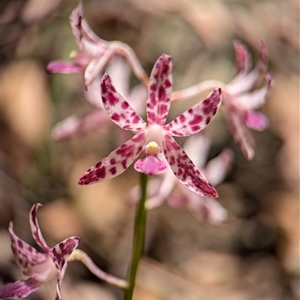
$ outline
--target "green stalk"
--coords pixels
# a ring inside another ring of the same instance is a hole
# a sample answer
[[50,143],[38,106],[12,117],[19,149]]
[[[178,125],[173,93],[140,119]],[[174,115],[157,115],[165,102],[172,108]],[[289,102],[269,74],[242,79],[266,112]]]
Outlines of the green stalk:
[[146,221],[147,211],[145,207],[145,204],[147,196],[147,185],[148,179],[146,174],[141,173],[140,181],[141,195],[138,205],[135,219],[134,236],[132,253],[131,262],[129,270],[128,281],[128,286],[125,290],[124,295],[124,300],[132,300],[135,284],[138,265],[141,257],[143,253],[145,237],[146,225]]

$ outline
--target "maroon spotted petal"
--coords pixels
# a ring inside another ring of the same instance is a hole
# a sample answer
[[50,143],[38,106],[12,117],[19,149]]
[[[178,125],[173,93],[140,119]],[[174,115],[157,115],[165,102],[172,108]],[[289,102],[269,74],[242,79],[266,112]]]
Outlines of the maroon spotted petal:
[[171,56],[164,54],[159,57],[154,66],[151,73],[148,89],[147,108],[147,119],[149,124],[164,125],[170,108],[170,101],[172,90],[172,73],[171,75],[172,67],[172,63]]
[[34,276],[24,281],[15,281],[17,282],[7,284],[1,287],[0,288],[0,299],[13,299],[24,298],[28,296],[40,288],[40,282],[34,279]]
[[112,84],[111,80],[108,74],[105,74],[102,79],[101,85],[102,99],[104,107],[107,112],[112,120],[114,122],[124,130],[131,130],[138,131],[145,128],[147,124],[145,122],[135,111],[123,97],[117,92],[115,88]]
[[15,260],[16,260],[19,266],[23,269],[34,266],[43,262],[47,259],[48,255],[39,252],[20,238],[16,236],[13,230],[13,224],[14,223],[10,222],[9,227],[9,231],[11,239],[11,245]]
[[81,185],[85,185],[93,183],[102,181],[108,179],[113,178],[124,172],[133,162],[138,156],[142,152],[145,139],[145,134],[142,130],[134,136],[129,140],[118,148],[112,152],[95,165],[85,172],[83,176],[79,179],[78,184]]
[[49,253],[50,249],[43,237],[37,220],[37,216],[36,216],[38,208],[42,206],[42,204],[38,203],[32,206],[30,213],[30,219],[29,217],[31,229],[32,235],[37,244],[47,253]]
[[77,247],[80,241],[79,237],[74,236],[69,238],[68,238],[56,245],[52,248],[50,254],[55,265],[58,271],[59,271],[57,279],[57,292],[56,299],[61,299],[61,292],[60,294],[62,280],[67,266],[67,261],[70,256],[72,253]]
[[209,95],[206,99],[196,104],[192,107],[177,117],[171,122],[164,127],[174,136],[180,136],[178,137],[188,136],[194,134],[198,132],[204,128],[211,122],[217,111],[221,103],[221,89],[214,89]]
[[180,181],[184,185],[192,191],[202,196],[209,197],[216,197],[218,196],[216,191],[193,163],[178,143],[174,140],[172,136],[168,134],[165,137],[165,143],[163,144],[164,152],[166,158],[174,174]]
[[77,247],[80,241],[79,237],[74,236],[69,238],[68,238],[51,248],[50,253],[52,259],[56,267],[59,271],[61,271],[64,265],[67,261],[67,260],[72,253]]

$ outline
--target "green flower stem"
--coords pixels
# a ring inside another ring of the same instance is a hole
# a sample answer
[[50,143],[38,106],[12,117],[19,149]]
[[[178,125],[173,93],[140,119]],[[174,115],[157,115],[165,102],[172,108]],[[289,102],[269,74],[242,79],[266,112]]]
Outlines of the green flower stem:
[[133,293],[135,285],[137,270],[139,262],[143,252],[144,246],[146,226],[147,209],[145,208],[145,204],[147,196],[147,185],[148,179],[146,174],[141,173],[140,181],[141,193],[140,201],[139,201],[136,213],[135,221],[134,234],[133,247],[132,251],[131,264],[129,269],[128,282],[128,286],[125,290],[124,295],[124,300],[132,300]]

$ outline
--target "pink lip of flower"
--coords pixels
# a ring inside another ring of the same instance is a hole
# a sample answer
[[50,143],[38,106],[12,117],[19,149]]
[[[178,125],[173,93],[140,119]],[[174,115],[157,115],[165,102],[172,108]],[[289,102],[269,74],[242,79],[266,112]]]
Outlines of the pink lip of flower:
[[264,114],[253,111],[262,106],[265,102],[269,89],[273,82],[273,78],[270,74],[266,74],[266,77],[268,84],[262,88],[251,92],[250,91],[253,87],[260,79],[261,75],[265,73],[267,60],[267,49],[265,44],[261,41],[261,57],[256,66],[250,73],[249,70],[249,54],[244,45],[236,41],[234,45],[236,53],[237,70],[238,72],[235,78],[223,88],[223,106],[229,129],[235,141],[239,146],[247,159],[250,160],[254,157],[255,151],[254,139],[248,129],[249,128],[259,131],[264,130],[268,125],[268,120]]
[[11,246],[16,261],[20,268],[23,269],[23,274],[29,277],[27,280],[18,281],[4,285],[0,289],[0,299],[22,298],[26,297],[33,292],[39,289],[43,283],[51,280],[56,277],[57,279],[57,290],[56,299],[61,299],[60,288],[61,284],[67,265],[67,261],[69,257],[79,244],[80,238],[75,236],[68,238],[51,248],[46,244],[39,227],[36,215],[38,208],[42,205],[38,203],[33,205],[29,216],[32,235],[37,244],[46,252],[44,253],[39,252],[27,243],[16,236],[13,230],[13,223],[11,222],[9,226],[9,231],[11,238]]
[[137,131],[137,134],[110,154],[84,173],[84,175],[79,179],[78,184],[82,185],[100,181],[114,177],[122,173],[129,167],[142,151],[146,153],[146,158],[139,160],[134,164],[137,171],[152,175],[163,171],[168,166],[164,162],[158,159],[157,155],[163,153],[174,174],[180,181],[183,184],[193,191],[204,196],[217,197],[217,192],[200,172],[172,136],[176,136],[180,137],[187,136],[197,133],[209,124],[218,110],[221,100],[221,89],[216,89],[212,91],[208,97],[180,115],[171,122],[165,125],[165,122],[169,111],[172,88],[171,67],[172,69],[171,57],[164,54],[158,59],[153,68],[150,78],[148,89],[148,96],[146,105],[148,124],[140,117],[123,97],[117,93],[108,75],[103,76],[101,85],[102,99],[104,107],[111,118],[116,124],[125,130]]
[[79,54],[73,51],[70,55],[74,62],[67,62],[59,60],[50,62],[46,69],[50,73],[62,73],[66,74],[75,73],[84,73],[85,88],[88,89],[90,85],[99,74],[101,74],[103,69],[109,60],[116,54],[122,56],[127,59],[132,68],[133,71],[140,80],[146,84],[148,82],[148,78],[134,52],[128,45],[118,41],[107,42],[99,38],[92,30],[89,26],[84,17],[82,3],[80,2],[70,15],[70,22],[76,42],[80,50]]

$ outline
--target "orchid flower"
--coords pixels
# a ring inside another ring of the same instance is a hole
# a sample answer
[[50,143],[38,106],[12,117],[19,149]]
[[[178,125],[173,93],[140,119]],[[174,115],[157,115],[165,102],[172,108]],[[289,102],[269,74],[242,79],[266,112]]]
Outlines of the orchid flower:
[[113,56],[118,55],[126,58],[134,73],[140,81],[147,85],[148,81],[148,76],[147,76],[134,52],[127,44],[117,41],[108,42],[101,39],[93,32],[84,18],[82,2],[80,1],[79,5],[74,9],[70,16],[70,22],[76,42],[81,52],[73,52],[69,55],[73,62],[57,61],[50,62],[47,67],[47,71],[51,73],[62,73],[66,74],[75,73],[84,73],[85,88],[88,89],[91,83],[96,79],[98,75],[102,73],[105,66]]
[[209,80],[205,81],[181,91],[174,92],[172,96],[172,101],[182,100],[196,95],[207,89],[210,89],[218,86],[222,88],[222,101],[226,119],[232,136],[247,159],[250,160],[254,157],[255,151],[254,139],[248,129],[249,128],[260,131],[264,130],[268,125],[268,120],[263,114],[255,111],[265,103],[266,97],[273,80],[271,74],[266,74],[267,85],[259,89],[252,91],[253,87],[259,82],[262,74],[265,74],[267,59],[267,49],[265,44],[261,41],[261,57],[256,66],[250,73],[249,70],[249,54],[244,45],[236,41],[234,44],[236,54],[237,74],[229,84],[213,80]]
[[[108,115],[104,109],[99,88],[100,84],[100,75],[91,83],[89,90],[86,93],[86,99],[93,105],[97,107],[90,112],[82,116],[73,115],[61,121],[55,125],[52,131],[52,137],[56,140],[64,140],[73,138],[94,130],[106,130],[108,126],[112,123]],[[137,111],[141,111],[143,102],[141,99],[146,99],[146,89],[144,85],[140,84],[129,90],[130,76],[130,69],[123,57],[116,55],[107,63],[106,71],[111,77],[114,82],[116,87],[121,94],[128,99],[132,106],[134,106]]]
[[[167,172],[161,174],[162,178],[157,177],[150,180],[149,187],[148,199],[146,202],[146,206],[149,210],[162,205],[165,200],[170,206],[174,207],[187,208],[197,217],[205,220],[214,225],[220,224],[226,221],[228,216],[227,210],[223,208],[219,202],[212,198],[200,196],[191,191],[180,184],[170,168],[169,168]],[[200,132],[188,138],[184,144],[184,149],[191,159],[206,177],[213,186],[220,184],[228,173],[231,167],[233,159],[233,152],[229,149],[224,149],[221,154],[211,160],[206,164],[208,154],[210,145],[210,141],[208,137]],[[138,186],[135,186],[129,194],[130,201],[134,203],[138,202]]]
[[7,284],[0,288],[0,299],[12,299],[23,298],[39,289],[42,284],[51,280],[57,277],[57,290],[56,299],[62,299],[60,291],[61,284],[67,265],[67,260],[79,244],[80,238],[75,236],[68,238],[51,248],[48,246],[43,237],[37,220],[37,210],[42,205],[38,203],[33,205],[29,216],[32,235],[37,244],[43,249],[45,253],[39,252],[34,248],[16,236],[13,230],[13,223],[11,222],[9,226],[9,230],[11,241],[12,250],[16,261],[20,268],[23,269],[23,274],[29,277],[27,280],[22,280]]
[[217,192],[205,178],[186,154],[185,152],[172,136],[182,137],[191,135],[200,131],[210,123],[217,111],[221,102],[221,89],[216,89],[212,91],[206,99],[196,104],[169,123],[165,125],[171,102],[172,82],[171,71],[172,67],[171,56],[164,54],[156,62],[151,73],[148,89],[148,94],[146,106],[148,124],[143,120],[130,105],[116,90],[111,81],[109,75],[105,74],[102,79],[101,86],[101,90],[103,105],[113,122],[123,129],[137,132],[133,137],[95,165],[86,171],[83,176],[79,179],[78,184],[83,185],[101,181],[112,178],[124,172],[143,151],[146,155],[145,158],[137,160],[134,166],[135,170],[150,175],[154,175],[163,172],[167,169],[167,163],[158,158],[164,155],[173,172],[180,182],[196,193],[204,196],[217,197]]

